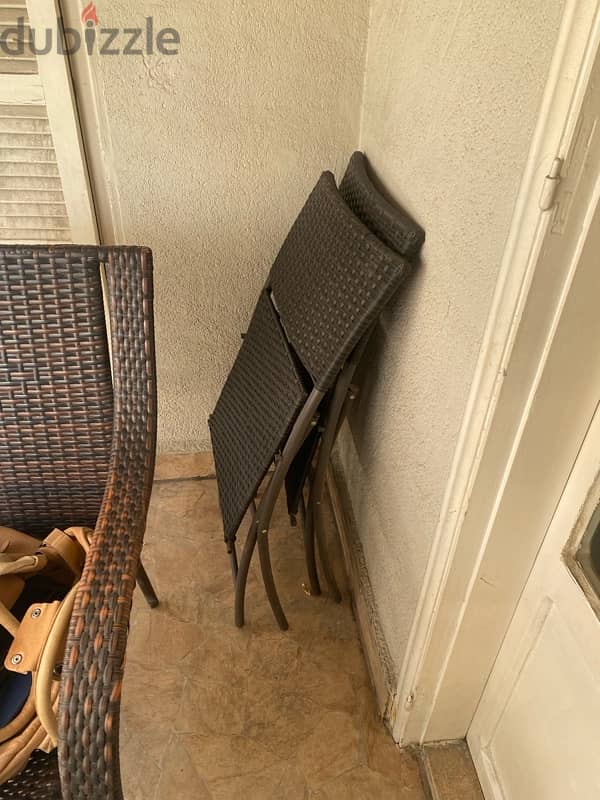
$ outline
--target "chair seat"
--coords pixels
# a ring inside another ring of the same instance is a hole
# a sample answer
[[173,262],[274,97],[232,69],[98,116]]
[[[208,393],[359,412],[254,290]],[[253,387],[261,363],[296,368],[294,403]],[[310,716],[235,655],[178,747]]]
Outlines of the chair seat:
[[267,292],[263,290],[237,357],[209,422],[214,455],[220,502],[226,539],[233,541],[240,524],[276,454],[281,447],[308,395],[307,382],[287,343],[276,311]]

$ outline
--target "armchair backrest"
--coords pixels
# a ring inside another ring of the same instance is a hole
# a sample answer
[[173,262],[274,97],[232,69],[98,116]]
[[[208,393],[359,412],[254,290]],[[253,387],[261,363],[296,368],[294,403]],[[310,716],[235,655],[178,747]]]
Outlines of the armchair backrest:
[[43,536],[56,527],[78,524],[94,527],[99,512],[107,479],[113,430],[113,393],[103,301],[98,248],[58,247],[0,247],[0,524]]

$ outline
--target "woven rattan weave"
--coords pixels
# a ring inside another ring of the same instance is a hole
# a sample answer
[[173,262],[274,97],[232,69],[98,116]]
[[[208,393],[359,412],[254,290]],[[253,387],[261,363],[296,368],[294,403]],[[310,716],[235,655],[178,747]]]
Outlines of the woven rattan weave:
[[289,349],[275,310],[267,293],[263,290],[238,355],[225,384],[214,412],[209,421],[218,480],[220,502],[226,538],[232,540],[249,505],[307,396],[302,376]]
[[[36,755],[18,778],[0,787],[0,798],[29,800],[123,800],[119,764],[119,708],[129,616],[142,544],[154,466],[156,431],[156,391],[153,320],[152,255],[146,248],[45,247],[0,247],[0,522],[40,535],[64,524],[95,525],[95,534],[77,595],[69,633],[61,681],[58,755]],[[105,265],[110,323],[114,388],[112,384],[102,301],[101,264]]]
[[[340,186],[340,194],[348,206],[367,228],[393,250],[408,260],[413,260],[418,257],[425,238],[425,231],[399,207],[391,203],[375,185],[370,175],[366,156],[358,150],[352,155]],[[320,437],[319,432],[315,430],[296,456],[286,477],[286,492],[289,513],[294,516],[298,513],[302,490],[309,473],[309,469],[318,446]],[[330,397],[325,399],[324,404],[328,405]]]
[[352,156],[340,185],[340,193],[350,208],[368,228],[393,250],[410,260],[415,259],[419,254],[425,239],[425,231],[398,206],[390,202],[375,185],[369,173],[366,156],[358,150]]
[[350,209],[338,191],[332,174],[325,171],[309,197],[281,248],[271,272],[270,283],[283,326],[290,342],[319,390],[326,391],[332,386],[339,372],[355,346],[376,320],[382,309],[399,287],[409,271],[407,262],[372,233]]

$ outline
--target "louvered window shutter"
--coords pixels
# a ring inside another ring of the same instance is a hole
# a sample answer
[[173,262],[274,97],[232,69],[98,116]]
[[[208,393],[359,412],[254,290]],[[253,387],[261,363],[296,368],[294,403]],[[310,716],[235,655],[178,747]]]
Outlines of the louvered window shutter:
[[[15,29],[6,40],[11,43],[11,55],[0,51],[0,243],[44,243],[73,242],[93,244],[97,242],[97,229],[67,59],[58,53],[56,45],[58,12],[54,0],[0,0],[0,34],[9,29]],[[53,47],[50,53],[36,57],[31,48],[31,31],[38,31],[36,40],[43,45],[47,28],[53,31]],[[25,19],[22,31],[25,46],[18,48],[17,22],[20,18]]]

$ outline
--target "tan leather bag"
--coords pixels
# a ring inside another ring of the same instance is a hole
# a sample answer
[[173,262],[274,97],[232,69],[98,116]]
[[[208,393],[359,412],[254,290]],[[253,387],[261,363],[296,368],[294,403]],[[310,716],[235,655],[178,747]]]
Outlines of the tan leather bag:
[[[0,527],[0,625],[7,631],[9,644],[1,673],[2,687],[9,690],[15,679],[21,676],[18,692],[30,690],[22,706],[13,692],[9,703],[16,706],[14,716],[7,707],[0,729],[0,785],[17,775],[25,766],[34,750],[52,751],[57,745],[57,710],[61,667],[75,594],[93,531],[78,526],[64,531],[56,529],[42,542],[13,529]],[[13,612],[29,581],[36,576],[44,577],[44,585],[53,587],[53,592],[63,598],[46,603],[47,596],[32,604],[17,618]]]

